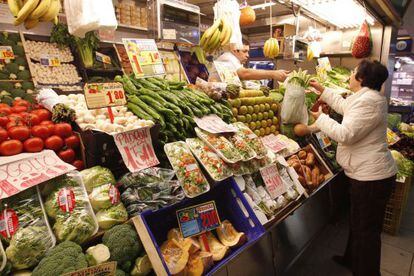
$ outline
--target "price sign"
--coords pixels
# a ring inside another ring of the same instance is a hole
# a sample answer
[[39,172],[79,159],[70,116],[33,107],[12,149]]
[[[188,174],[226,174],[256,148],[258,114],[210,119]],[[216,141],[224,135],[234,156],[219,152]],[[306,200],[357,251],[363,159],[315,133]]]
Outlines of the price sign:
[[66,273],[62,275],[64,276],[115,276],[116,272],[117,262],[113,261],[114,262],[110,262],[104,263],[94,266],[72,272]]
[[318,64],[319,66],[327,71],[331,71],[332,69],[329,58],[327,57],[321,57],[323,58],[318,58]]
[[138,39],[124,38],[123,43],[127,52],[133,71],[136,77],[148,77],[158,75],[164,75],[165,71],[163,63],[156,44],[154,39]]
[[237,128],[224,122],[221,118],[214,114],[210,114],[212,115],[208,115],[201,118],[195,117],[194,120],[199,128],[200,128],[210,133],[216,134],[220,133],[237,132]]
[[115,82],[113,83],[87,83],[84,88],[84,93],[87,106],[90,109],[94,109],[107,107],[120,106],[126,104],[126,98],[122,83]]
[[210,201],[198,205],[192,206],[176,211],[177,218],[180,230],[184,238],[201,234],[214,229],[220,226],[221,222],[217,211],[216,206],[214,201]]
[[132,172],[136,172],[146,168],[152,167],[160,163],[159,162],[154,151],[149,127],[146,127],[125,132],[119,133],[113,135],[116,145],[122,157],[124,162],[128,169]]
[[392,129],[387,128],[387,142],[389,146],[390,144],[390,146],[396,143],[400,140],[402,139],[396,134],[396,133],[391,130]]
[[260,169],[260,172],[263,180],[265,184],[267,190],[272,198],[275,199],[286,192],[287,188],[282,180],[280,176],[276,165],[272,163],[272,165]]
[[96,56],[96,60],[105,64],[109,64],[113,63],[111,61],[111,57],[109,56],[96,51],[95,56]]
[[331,145],[331,141],[329,137],[325,134],[322,132],[317,132],[319,133],[315,133],[316,139],[317,137],[318,142],[322,149],[323,149],[330,146]]
[[263,144],[273,152],[276,153],[286,148],[288,146],[283,141],[279,140],[279,139],[276,135],[272,134],[260,138],[262,139]]
[[0,59],[13,59],[15,58],[14,55],[13,51],[11,46],[0,46]]
[[44,55],[40,57],[40,64],[46,66],[59,66],[61,65],[58,56],[52,55]]
[[217,73],[220,78],[221,81],[226,83],[229,84],[233,84],[241,86],[242,85],[237,73],[237,70],[232,63],[225,61],[214,61],[214,63]]

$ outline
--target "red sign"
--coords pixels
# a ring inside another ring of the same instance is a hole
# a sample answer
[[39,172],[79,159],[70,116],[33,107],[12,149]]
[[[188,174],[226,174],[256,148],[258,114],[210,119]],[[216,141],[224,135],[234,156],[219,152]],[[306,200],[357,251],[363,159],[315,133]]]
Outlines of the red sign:
[[262,137],[261,139],[264,145],[268,148],[273,152],[276,153],[286,148],[287,146],[284,142],[278,139],[278,137],[273,134]]
[[14,56],[13,50],[11,46],[0,46],[0,59],[12,59],[16,58]]
[[112,204],[113,205],[115,205],[119,203],[120,199],[120,195],[119,191],[114,185],[110,185],[109,190],[109,197]]
[[224,122],[221,118],[214,114],[212,114],[199,118],[195,117],[194,120],[199,128],[204,130],[210,133],[216,134],[220,133],[237,132],[237,128]]
[[279,174],[278,170],[275,164],[274,164],[267,167],[260,169],[260,172],[267,189],[268,192],[273,199],[275,199],[286,192],[288,190],[287,189]]
[[56,155],[54,151],[48,150],[43,150],[42,152],[36,153],[23,153],[18,155],[7,157],[0,157],[0,199],[6,198],[18,193],[26,189],[56,177],[67,173],[76,169],[75,167],[63,161]]
[[19,227],[19,222],[18,217],[16,213],[13,209],[4,209],[0,214],[0,234],[4,237],[10,239],[18,229]]
[[142,128],[125,132],[114,134],[113,136],[118,149],[120,152],[124,162],[128,169],[132,172],[134,172],[157,165],[159,162],[156,156],[153,148],[152,141],[150,134],[150,127],[145,127],[147,128]]
[[76,202],[75,197],[75,195],[72,189],[73,188],[69,188],[65,187],[61,189],[60,189],[58,193],[57,203],[60,208],[63,212],[70,213],[72,212],[75,207]]

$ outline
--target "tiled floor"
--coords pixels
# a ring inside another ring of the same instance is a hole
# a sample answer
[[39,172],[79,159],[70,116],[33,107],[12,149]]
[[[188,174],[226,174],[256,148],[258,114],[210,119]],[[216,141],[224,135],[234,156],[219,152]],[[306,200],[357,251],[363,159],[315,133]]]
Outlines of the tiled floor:
[[[348,228],[347,221],[345,220],[335,225],[328,225],[309,247],[306,250],[297,262],[287,274],[290,276],[299,276],[303,275],[310,276],[317,275],[352,276],[351,272],[335,263],[331,260],[331,256],[343,254],[346,245],[348,234]],[[386,234],[382,234],[382,247],[381,270],[383,276],[414,276],[414,186],[412,186],[406,208],[401,223],[401,227],[398,235],[393,236]]]

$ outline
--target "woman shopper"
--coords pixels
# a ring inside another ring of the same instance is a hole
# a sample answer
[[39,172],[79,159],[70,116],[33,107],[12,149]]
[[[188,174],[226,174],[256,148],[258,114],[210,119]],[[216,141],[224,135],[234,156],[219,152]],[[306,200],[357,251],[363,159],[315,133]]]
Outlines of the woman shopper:
[[334,140],[338,142],[337,159],[350,181],[351,187],[350,233],[346,251],[344,256],[333,256],[335,261],[352,269],[353,274],[359,276],[373,276],[380,275],[381,244],[381,234],[386,204],[391,193],[397,171],[395,164],[386,142],[387,116],[387,99],[379,93],[383,84],[388,77],[388,72],[386,67],[377,61],[363,60],[352,73],[350,79],[350,88],[353,94],[344,100],[338,93],[328,88],[325,88],[315,81],[310,82],[312,86],[321,93],[320,99],[325,102],[338,113],[344,116],[340,124],[322,112],[321,108],[316,112],[312,113],[316,120],[314,124],[308,127],[313,132],[320,130]]

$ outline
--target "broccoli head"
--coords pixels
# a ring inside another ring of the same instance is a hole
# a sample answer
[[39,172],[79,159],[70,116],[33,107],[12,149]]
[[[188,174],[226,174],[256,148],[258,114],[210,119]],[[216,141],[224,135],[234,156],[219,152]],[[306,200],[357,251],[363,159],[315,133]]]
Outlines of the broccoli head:
[[95,221],[92,217],[87,210],[79,210],[79,211],[71,213],[70,216],[59,216],[56,220],[55,224],[53,225],[53,229],[57,239],[60,241],[73,241],[80,244],[84,242],[93,235],[97,227]]
[[50,250],[33,271],[31,276],[51,276],[60,275],[88,267],[87,261],[85,256],[82,252],[82,248],[74,242],[69,241],[65,241]]
[[12,263],[13,268],[18,269],[26,269],[34,266],[39,263],[39,262],[46,252],[52,245],[52,240],[46,226],[30,226],[28,227],[19,229],[12,238],[9,245],[6,250],[7,259]]
[[124,224],[115,226],[106,232],[105,233],[102,239],[102,243],[108,247],[110,251],[110,261],[117,261],[118,267],[124,271],[130,271],[132,266],[139,255],[142,248],[142,244],[138,236],[137,232],[133,229],[131,225],[127,224]]

